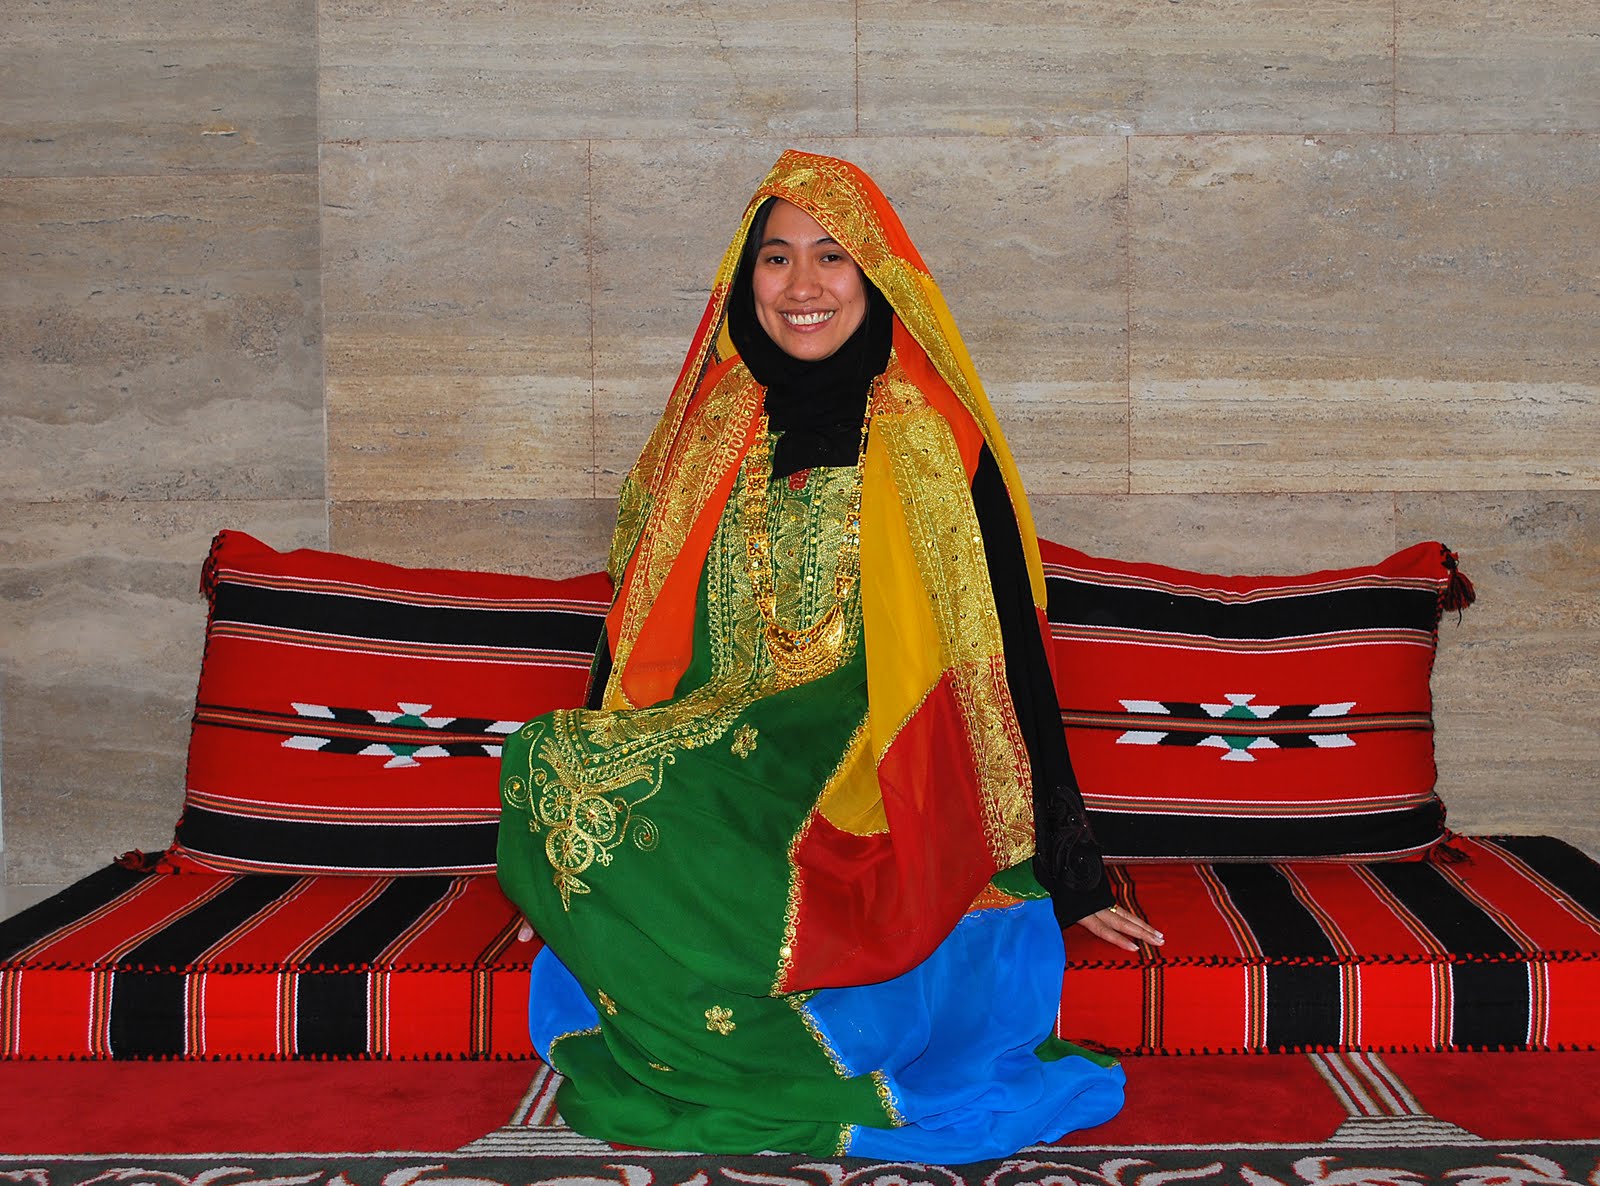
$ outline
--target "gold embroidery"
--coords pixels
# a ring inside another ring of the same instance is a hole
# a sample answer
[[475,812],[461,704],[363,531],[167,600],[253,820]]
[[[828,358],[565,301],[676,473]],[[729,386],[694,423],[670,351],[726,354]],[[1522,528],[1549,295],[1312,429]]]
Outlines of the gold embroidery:
[[[715,744],[733,730],[733,753],[753,754],[759,733],[738,719],[753,703],[784,685],[762,643],[737,506],[730,500],[717,527],[704,572],[710,673],[705,682],[661,704],[644,708],[558,711],[530,722],[519,734],[528,745],[527,769],[509,772],[501,787],[507,804],[529,811],[531,832],[545,835],[545,850],[564,909],[571,910],[573,897],[590,892],[595,873],[609,866],[626,842],[648,852],[659,843],[658,827],[640,806],[659,793],[665,769],[675,762],[677,752]],[[818,601],[832,596],[805,579],[838,554],[854,486],[852,469],[822,469],[803,492],[790,491],[784,479],[770,483],[776,607],[785,622],[814,612]],[[854,590],[845,607],[846,641],[834,664],[851,660],[860,646],[860,598]]]
[[[520,733],[529,743],[529,778],[513,775],[506,779],[502,790],[507,804],[530,811],[529,830],[536,835],[546,829],[544,846],[564,908],[570,911],[572,894],[590,893],[590,886],[579,876],[595,864],[607,866],[613,861],[613,851],[629,839],[641,851],[653,850],[659,838],[653,821],[634,810],[658,791],[661,767],[673,761],[670,754],[661,755],[654,764],[623,764],[604,771],[586,771],[566,732],[572,718],[581,712],[569,710],[531,721]],[[631,799],[620,793],[623,789],[644,782],[647,793]]]
[[636,640],[703,507],[736,459],[758,406],[760,388],[744,366],[735,366],[685,418],[683,439],[670,455],[635,548],[629,596],[624,605],[613,668],[604,699],[608,708],[623,705],[622,678]]
[[988,845],[998,868],[1008,868],[1033,851],[1030,790],[1031,769],[1006,680],[999,622],[989,581],[982,538],[959,450],[944,419],[926,407],[923,411],[877,417],[904,504],[916,564],[936,622],[943,652],[977,769]]
[[597,990],[597,997],[600,1004],[609,1017],[618,1015],[618,1009],[613,999],[607,993],[602,990]]
[[706,1029],[726,1037],[736,1029],[732,1010],[721,1006],[713,1006],[705,1011]]
[[[769,506],[771,479],[770,435],[767,418],[763,414],[740,474],[742,520],[753,599],[761,618],[767,651],[777,672],[780,688],[797,686],[835,669],[846,642],[848,605],[859,577],[861,479],[873,403],[870,396],[859,434],[859,444],[851,499],[845,513],[844,528],[832,581],[833,600],[806,626],[791,630],[779,625],[774,584],[775,560]],[[816,585],[816,572],[805,572],[800,583],[803,588]]]
[[648,1060],[647,1065],[657,1071],[667,1073],[672,1073],[675,1069],[663,1064]]

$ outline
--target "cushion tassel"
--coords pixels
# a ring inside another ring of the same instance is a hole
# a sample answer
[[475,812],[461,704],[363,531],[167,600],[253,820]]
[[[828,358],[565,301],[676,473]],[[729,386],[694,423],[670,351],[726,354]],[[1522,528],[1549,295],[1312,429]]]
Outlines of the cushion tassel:
[[156,873],[175,874],[179,871],[166,852],[156,853],[147,853],[141,850],[133,849],[119,856],[114,863],[119,867],[145,873]]
[[1449,575],[1445,588],[1441,596],[1440,605],[1441,611],[1459,613],[1475,602],[1476,596],[1473,584],[1459,569],[1457,555],[1445,549],[1443,563]]

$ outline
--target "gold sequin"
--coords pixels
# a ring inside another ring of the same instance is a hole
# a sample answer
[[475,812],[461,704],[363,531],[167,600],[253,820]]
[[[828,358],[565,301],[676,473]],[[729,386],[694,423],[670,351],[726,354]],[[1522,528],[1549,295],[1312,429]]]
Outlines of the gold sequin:
[[707,1030],[726,1036],[731,1035],[736,1028],[732,1010],[721,1006],[713,1006],[705,1011],[706,1026]]
[[597,997],[601,1006],[608,1016],[616,1016],[618,1013],[618,1009],[613,999],[606,992],[597,990]]
[[731,746],[731,750],[734,755],[742,759],[746,759],[755,751],[758,737],[758,732],[752,725],[746,724],[736,730]]

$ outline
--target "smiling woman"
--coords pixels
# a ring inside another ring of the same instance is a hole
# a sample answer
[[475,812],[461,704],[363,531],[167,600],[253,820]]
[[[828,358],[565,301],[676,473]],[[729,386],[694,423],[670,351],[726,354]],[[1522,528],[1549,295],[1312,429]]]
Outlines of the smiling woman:
[[548,945],[534,961],[529,1020],[536,1049],[566,1076],[558,1106],[574,1129],[627,1144],[726,1152],[773,1149],[955,1163],[999,1156],[1110,1117],[1122,1104],[1121,1069],[1053,1037],[1064,964],[1060,924],[1077,921],[1124,948],[1160,937],[1136,915],[1113,909],[1071,772],[1045,654],[1043,570],[1015,468],[939,292],[892,210],[866,175],[842,160],[786,152],[754,196],[717,274],[706,314],[665,413],[625,483],[609,569],[617,592],[595,662],[589,707],[538,716],[505,743],[499,879]]

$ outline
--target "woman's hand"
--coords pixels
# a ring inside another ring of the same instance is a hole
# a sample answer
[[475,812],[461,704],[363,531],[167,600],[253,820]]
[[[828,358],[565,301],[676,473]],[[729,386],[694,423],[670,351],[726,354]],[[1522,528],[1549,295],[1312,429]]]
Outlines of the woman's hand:
[[1103,940],[1125,950],[1137,951],[1139,941],[1159,946],[1165,943],[1164,935],[1140,917],[1114,905],[1077,920],[1077,924]]

